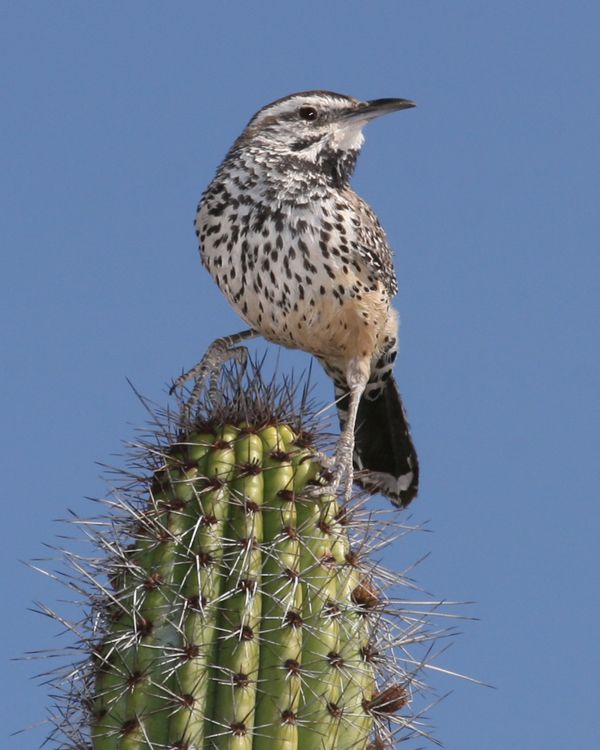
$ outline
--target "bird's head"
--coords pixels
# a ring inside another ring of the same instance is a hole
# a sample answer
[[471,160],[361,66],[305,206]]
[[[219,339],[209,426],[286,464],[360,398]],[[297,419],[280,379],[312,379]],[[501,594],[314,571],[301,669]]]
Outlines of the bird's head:
[[415,103],[406,99],[380,99],[365,101],[328,91],[309,91],[288,95],[265,106],[254,115],[234,146],[234,150],[252,151],[258,158],[262,153],[270,162],[274,158],[284,169],[288,164],[291,169],[302,168],[322,172],[339,182],[347,181],[353,170],[364,139],[362,130],[369,121],[379,116],[399,110],[414,107]]

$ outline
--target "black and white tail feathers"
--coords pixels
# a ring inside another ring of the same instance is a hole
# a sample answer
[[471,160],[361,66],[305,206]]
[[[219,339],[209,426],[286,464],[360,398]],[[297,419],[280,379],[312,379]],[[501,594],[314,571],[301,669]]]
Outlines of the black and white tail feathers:
[[[385,495],[397,506],[406,507],[418,493],[419,470],[418,459],[412,440],[406,415],[398,389],[393,377],[389,376],[380,386],[371,390],[367,388],[359,404],[355,433],[354,466],[356,470],[355,481],[367,491]],[[335,383],[335,390],[341,427],[344,427],[348,404],[346,387]]]

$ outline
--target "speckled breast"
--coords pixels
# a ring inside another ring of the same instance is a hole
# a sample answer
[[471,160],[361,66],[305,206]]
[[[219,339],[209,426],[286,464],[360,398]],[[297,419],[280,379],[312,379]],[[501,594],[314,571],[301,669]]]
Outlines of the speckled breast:
[[271,341],[288,347],[299,348],[321,357],[346,359],[373,349],[384,330],[389,316],[389,295],[382,283],[361,259],[356,225],[349,211],[345,217],[342,205],[330,209],[322,203],[273,211],[262,205],[245,206],[239,202],[229,203],[215,215],[214,204],[207,200],[200,207],[196,222],[202,261],[232,305],[249,326]]

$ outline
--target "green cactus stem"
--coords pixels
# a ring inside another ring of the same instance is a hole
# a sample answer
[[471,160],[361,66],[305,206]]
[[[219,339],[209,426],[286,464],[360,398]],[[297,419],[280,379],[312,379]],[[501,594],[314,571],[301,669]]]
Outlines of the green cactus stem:
[[[65,556],[88,583],[91,605],[88,610],[89,633],[79,641],[88,658],[68,675],[67,710],[59,709],[52,715],[56,726],[51,738],[62,748],[102,750],[363,750],[393,746],[397,740],[427,733],[414,703],[423,686],[421,676],[427,660],[409,653],[442,635],[429,627],[428,613],[409,605],[410,617],[385,591],[404,582],[370,561],[369,550],[382,545],[382,529],[367,510],[362,496],[347,507],[326,491],[326,481],[305,401],[301,406],[303,420],[290,412],[294,389],[263,384],[257,371],[244,382],[229,372],[221,405],[204,404],[193,417],[184,412],[163,422],[153,442],[137,444],[135,482],[112,495],[108,519],[101,520],[92,540],[102,554],[86,561]],[[139,465],[152,470],[139,477]],[[394,529],[388,514],[385,527]]]

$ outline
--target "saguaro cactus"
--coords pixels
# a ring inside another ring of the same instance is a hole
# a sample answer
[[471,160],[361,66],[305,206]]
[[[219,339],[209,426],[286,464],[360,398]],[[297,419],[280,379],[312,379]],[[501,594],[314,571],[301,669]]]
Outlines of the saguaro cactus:
[[52,714],[56,725],[52,738],[63,748],[114,750],[361,750],[390,747],[398,739],[424,733],[414,703],[425,661],[410,650],[441,635],[429,628],[428,615],[409,604],[398,605],[386,590],[403,582],[371,561],[369,551],[381,547],[383,523],[367,511],[363,497],[346,507],[334,496],[322,494],[326,479],[306,414],[302,419],[290,413],[291,389],[263,385],[258,372],[243,384],[230,372],[221,406],[205,404],[194,417],[178,415],[163,423],[154,440],[138,444],[134,471],[126,475],[130,481],[107,501],[111,510],[90,536],[101,554],[87,560],[64,553],[77,575],[77,588],[89,593],[86,628],[78,643],[86,655],[82,663],[55,677],[55,684],[67,682],[64,702]]

